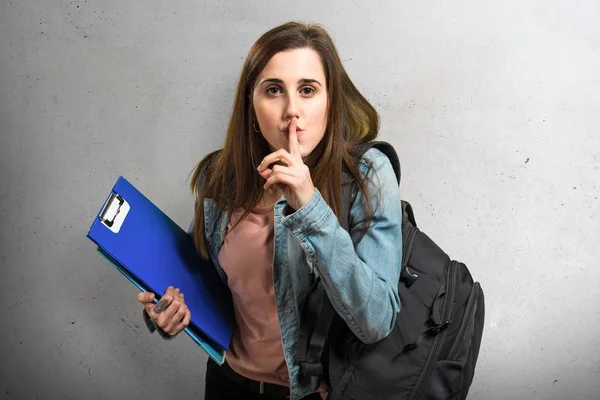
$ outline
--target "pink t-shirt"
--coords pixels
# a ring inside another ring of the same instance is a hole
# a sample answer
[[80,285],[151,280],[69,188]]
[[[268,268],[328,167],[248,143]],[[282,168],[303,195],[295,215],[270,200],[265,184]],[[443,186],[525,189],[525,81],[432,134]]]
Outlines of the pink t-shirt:
[[218,256],[220,263],[228,278],[228,284],[233,296],[236,324],[232,339],[230,351],[226,355],[227,362],[234,371],[250,379],[282,385],[288,385],[288,371],[285,361],[274,292],[273,269],[273,251],[274,219],[273,206],[268,206],[254,210],[231,231],[232,226],[244,213],[240,210],[232,212],[226,236]]
[[[288,370],[285,362],[280,328],[274,291],[273,268],[273,255],[274,220],[273,205],[254,210],[231,231],[231,228],[244,212],[240,210],[234,211],[231,215],[224,241],[218,256],[220,265],[227,275],[229,287],[232,293],[235,312],[236,324],[229,352],[226,356],[227,363],[239,374],[253,380],[289,386]],[[324,400],[327,396],[327,387],[323,382],[318,391]]]

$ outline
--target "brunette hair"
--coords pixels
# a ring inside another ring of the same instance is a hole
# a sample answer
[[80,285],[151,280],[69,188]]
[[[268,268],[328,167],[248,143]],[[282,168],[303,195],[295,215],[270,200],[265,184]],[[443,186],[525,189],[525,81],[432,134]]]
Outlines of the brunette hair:
[[376,137],[379,129],[379,117],[375,109],[358,90],[347,75],[333,42],[326,30],[321,25],[290,22],[274,28],[263,34],[250,49],[242,69],[237,87],[223,149],[209,154],[192,171],[191,188],[196,197],[195,219],[193,236],[199,252],[203,257],[208,258],[204,226],[204,198],[212,198],[223,211],[243,209],[245,213],[242,218],[257,206],[262,196],[264,181],[255,168],[264,157],[271,152],[265,138],[254,131],[253,124],[257,122],[253,107],[252,94],[259,75],[273,56],[282,51],[304,48],[311,48],[319,54],[325,73],[328,96],[327,125],[323,139],[308,158],[313,183],[339,219],[343,221],[341,202],[341,186],[342,172],[348,173],[358,184],[358,188],[364,195],[367,220],[363,232],[364,236],[372,218],[372,205],[368,200],[366,183],[359,171],[355,154],[359,145]]

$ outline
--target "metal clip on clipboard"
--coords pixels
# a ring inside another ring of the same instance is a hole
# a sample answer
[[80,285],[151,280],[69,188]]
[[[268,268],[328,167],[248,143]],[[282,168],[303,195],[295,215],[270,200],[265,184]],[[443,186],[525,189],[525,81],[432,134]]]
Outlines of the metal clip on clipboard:
[[122,198],[119,194],[112,192],[107,201],[99,216],[100,221],[114,233],[118,233],[120,230],[126,217],[130,210],[130,206],[128,202]]

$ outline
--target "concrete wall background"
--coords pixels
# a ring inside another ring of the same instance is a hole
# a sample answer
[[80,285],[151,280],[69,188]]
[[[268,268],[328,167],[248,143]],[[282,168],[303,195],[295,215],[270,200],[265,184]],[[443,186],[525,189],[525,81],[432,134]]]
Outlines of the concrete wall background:
[[600,4],[596,1],[506,1],[412,2],[408,1],[296,2],[102,1],[0,0],[0,363],[0,399],[87,399],[160,397],[203,398],[205,356],[185,335],[169,343],[147,333],[142,323],[135,288],[95,254],[95,248],[85,236],[95,214],[119,174],[123,174],[184,228],[192,216],[192,198],[186,186],[189,172],[205,153],[220,146],[241,64],[252,42],[267,29],[291,19],[323,23],[333,35],[351,78],[382,114],[381,137],[397,146],[403,166],[402,197],[413,202],[419,225],[455,258],[465,261],[486,290],[487,316],[484,340],[470,399],[600,399],[600,290],[599,247],[600,143],[598,113],[600,106]]

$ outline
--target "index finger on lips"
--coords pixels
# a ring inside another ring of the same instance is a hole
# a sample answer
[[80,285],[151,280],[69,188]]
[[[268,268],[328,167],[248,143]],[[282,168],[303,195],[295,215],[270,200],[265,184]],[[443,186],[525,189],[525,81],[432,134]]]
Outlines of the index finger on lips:
[[297,137],[297,119],[295,116],[290,122],[289,126],[288,141],[288,150],[291,155],[295,157],[299,156],[300,153],[298,140]]

